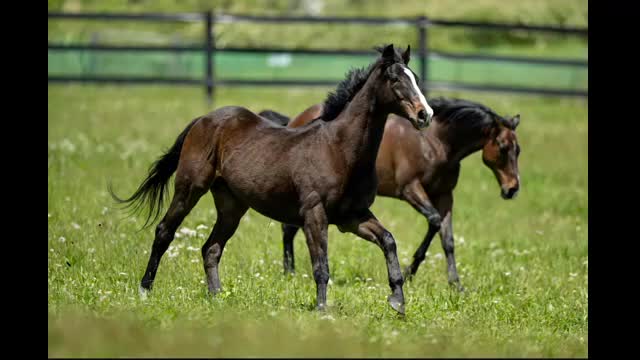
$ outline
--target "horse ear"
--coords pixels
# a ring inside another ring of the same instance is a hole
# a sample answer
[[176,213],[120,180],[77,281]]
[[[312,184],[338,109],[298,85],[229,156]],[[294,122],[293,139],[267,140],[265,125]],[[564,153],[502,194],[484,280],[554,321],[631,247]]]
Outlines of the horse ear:
[[383,49],[382,56],[385,58],[393,58],[395,54],[393,44],[389,44]]
[[406,50],[403,52],[402,57],[405,64],[406,65],[408,65],[410,60],[410,45],[408,45]]
[[515,130],[519,124],[520,120],[520,114],[518,114],[512,118],[511,121],[512,126],[513,130]]

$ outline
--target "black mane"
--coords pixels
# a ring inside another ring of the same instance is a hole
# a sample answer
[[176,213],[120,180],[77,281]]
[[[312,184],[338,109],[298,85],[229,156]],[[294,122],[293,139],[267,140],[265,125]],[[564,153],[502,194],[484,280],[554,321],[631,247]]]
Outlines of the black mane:
[[[329,93],[323,105],[323,111],[320,118],[325,121],[333,120],[343,111],[345,107],[365,84],[372,71],[379,65],[391,65],[389,64],[383,64],[384,59],[380,56],[377,60],[365,68],[352,68],[346,73],[345,77],[338,85],[335,91]],[[398,49],[394,49],[396,54],[395,59],[397,61],[402,62],[402,55]],[[385,46],[379,46],[374,49],[381,54]]]
[[466,100],[452,98],[452,99],[440,97],[429,99],[428,103],[434,111],[434,121],[445,122],[455,126],[464,126],[473,129],[483,129],[493,124],[496,120],[501,121],[506,121],[504,118],[485,105]]

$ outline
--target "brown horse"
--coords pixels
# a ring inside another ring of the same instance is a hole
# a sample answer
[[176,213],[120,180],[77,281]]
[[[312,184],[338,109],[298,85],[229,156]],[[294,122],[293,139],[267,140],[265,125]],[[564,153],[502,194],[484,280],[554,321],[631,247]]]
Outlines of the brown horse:
[[[386,125],[376,164],[378,183],[377,195],[404,200],[427,218],[429,225],[426,236],[414,255],[412,264],[405,270],[405,278],[411,278],[417,271],[435,234],[439,231],[447,262],[449,282],[462,291],[456,267],[452,226],[453,204],[453,193],[460,171],[460,163],[463,158],[481,149],[484,163],[492,170],[501,188],[501,196],[505,199],[513,199],[519,190],[520,180],[518,169],[518,158],[520,151],[515,132],[520,120],[519,115],[507,120],[485,106],[465,100],[437,98],[428,100],[434,111],[434,123],[425,130],[417,130],[407,125],[407,121],[400,116],[390,115]],[[283,224],[284,262],[285,272],[294,272],[293,240],[298,229],[295,225]],[[323,104],[316,104],[307,109],[287,125],[292,128],[299,128],[308,123],[313,123],[322,112]],[[274,112],[264,113],[270,118],[278,116],[282,124],[287,117]]]
[[235,232],[243,215],[251,208],[271,219],[303,228],[310,254],[317,291],[317,307],[324,310],[326,303],[326,288],[329,278],[327,243],[327,228],[330,223],[378,245],[384,253],[392,294],[387,298],[391,307],[400,313],[404,313],[403,277],[397,257],[395,240],[368,209],[375,198],[376,186],[375,161],[388,115],[392,113],[401,115],[416,128],[428,125],[433,112],[418,89],[413,73],[407,67],[411,49],[401,53],[390,45],[377,49],[382,55],[366,69],[353,69],[324,103],[323,121],[296,129],[280,126],[242,107],[223,107],[193,120],[179,136],[172,148],[153,165],[147,177],[130,198],[122,200],[113,194],[114,200],[134,206],[134,211],[147,202],[151,208],[147,222],[156,208],[154,220],[159,213],[168,181],[175,170],[175,192],[168,210],[156,228],[155,237],[146,271],[141,281],[141,291],[144,295],[151,289],[161,258],[174,238],[175,231],[206,191],[212,191],[217,211],[217,219],[210,235],[201,249],[209,291],[214,295],[221,290],[218,268],[225,244]]

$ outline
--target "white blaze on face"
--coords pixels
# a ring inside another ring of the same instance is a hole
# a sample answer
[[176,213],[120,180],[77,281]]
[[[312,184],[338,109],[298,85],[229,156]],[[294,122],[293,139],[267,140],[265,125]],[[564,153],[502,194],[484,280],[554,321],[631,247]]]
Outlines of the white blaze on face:
[[415,91],[418,93],[420,100],[422,103],[428,115],[429,120],[433,115],[433,110],[428,104],[423,94],[419,88],[411,70],[405,67],[404,70],[405,74],[408,76],[411,81]]

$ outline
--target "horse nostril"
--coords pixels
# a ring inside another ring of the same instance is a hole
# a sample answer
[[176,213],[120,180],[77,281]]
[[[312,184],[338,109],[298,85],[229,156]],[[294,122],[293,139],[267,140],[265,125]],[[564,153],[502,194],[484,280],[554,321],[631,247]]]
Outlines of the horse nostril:
[[517,193],[519,189],[518,185],[514,187],[506,188],[502,188],[502,194],[501,194],[504,199],[510,199],[514,198]]
[[418,118],[426,121],[427,119],[427,114],[425,110],[420,110],[418,113]]

